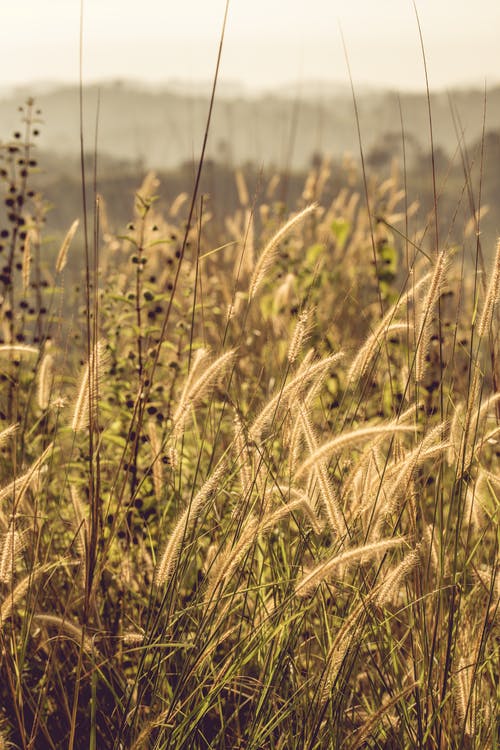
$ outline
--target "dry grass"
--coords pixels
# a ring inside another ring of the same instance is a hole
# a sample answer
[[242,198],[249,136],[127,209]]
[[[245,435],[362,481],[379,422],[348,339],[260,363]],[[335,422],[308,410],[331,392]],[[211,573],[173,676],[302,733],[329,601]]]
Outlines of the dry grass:
[[[54,303],[47,314],[6,320],[1,355],[5,377],[2,411],[10,426],[1,431],[0,546],[0,732],[16,748],[139,748],[403,748],[494,747],[497,737],[499,477],[498,470],[498,250],[484,292],[456,253],[425,246],[420,228],[409,237],[415,258],[387,227],[406,225],[397,180],[371,186],[374,202],[383,199],[391,216],[375,230],[394,245],[395,274],[375,279],[371,262],[370,220],[357,195],[347,188],[330,203],[322,202],[330,171],[325,164],[307,177],[302,204],[288,222],[263,193],[251,211],[243,172],[235,175],[242,209],[225,219],[239,243],[211,234],[211,218],[205,211],[180,241],[187,208],[184,194],[164,208],[154,203],[155,176],[145,179],[128,236],[114,236],[108,225],[100,253],[94,253],[82,316],[68,328]],[[25,294],[35,310],[38,289],[26,286],[22,265],[4,299],[4,314]],[[61,245],[48,293],[57,301],[76,221]],[[260,246],[257,264],[247,261]],[[18,238],[13,258],[26,243]]]

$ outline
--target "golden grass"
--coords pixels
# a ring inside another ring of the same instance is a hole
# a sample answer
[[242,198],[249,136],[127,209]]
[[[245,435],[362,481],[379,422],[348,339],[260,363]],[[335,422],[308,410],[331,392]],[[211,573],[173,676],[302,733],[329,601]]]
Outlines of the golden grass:
[[[374,280],[369,217],[356,192],[347,188],[327,199],[330,168],[326,163],[308,175],[298,210],[287,222],[271,202],[278,183],[277,176],[249,209],[252,189],[243,172],[235,175],[241,207],[224,222],[237,242],[227,246],[206,210],[181,243],[186,195],[173,200],[166,215],[153,200],[158,178],[148,174],[136,200],[134,223],[127,236],[114,237],[108,217],[101,266],[91,269],[98,286],[87,333],[85,309],[74,332],[53,311],[41,336],[39,320],[26,320],[22,343],[15,319],[2,346],[8,427],[0,433],[2,485],[0,496],[1,731],[21,747],[101,747],[302,749],[380,747],[459,747],[465,736],[487,747],[494,735],[498,618],[498,393],[495,389],[498,348],[498,251],[488,285],[476,312],[468,278],[460,275],[448,249],[436,254],[434,267],[410,259],[384,222],[376,226],[377,239],[392,241],[398,266],[393,276]],[[402,228],[401,193],[395,178],[372,187],[374,201],[385,201],[390,220]],[[73,391],[69,374],[90,342],[94,341],[69,413],[53,407]],[[56,284],[62,284],[62,272],[76,227],[74,222],[56,257]],[[464,328],[471,333],[464,369],[456,341]],[[461,289],[460,300],[445,297],[444,277]],[[419,247],[425,233],[416,231],[411,243],[429,258],[435,248]],[[24,288],[21,267],[15,293]]]

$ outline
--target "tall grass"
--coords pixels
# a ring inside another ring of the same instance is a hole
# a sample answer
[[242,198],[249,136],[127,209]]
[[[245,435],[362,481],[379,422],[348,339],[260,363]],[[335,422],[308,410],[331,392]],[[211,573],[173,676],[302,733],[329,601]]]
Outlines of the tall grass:
[[[140,186],[127,233],[97,235],[88,259],[86,300],[81,309],[63,277],[70,244],[81,242],[75,221],[54,257],[16,265],[15,258],[40,243],[43,233],[35,210],[19,209],[27,232],[9,231],[11,271],[3,282],[2,405],[0,517],[0,726],[2,741],[21,748],[325,748],[398,747],[404,748],[495,747],[498,740],[498,528],[499,496],[497,407],[499,252],[493,257],[484,286],[467,257],[470,247],[433,249],[399,185],[397,174],[383,184],[367,176],[370,213],[348,186],[329,204],[323,198],[329,170],[326,163],[308,176],[301,203],[288,221],[273,198],[276,182],[250,201],[242,171],[236,177],[242,206],[226,223],[230,234],[210,244],[210,216],[202,203],[173,199],[170,207],[155,203],[153,175]],[[58,302],[64,293],[76,311],[68,326]],[[28,189],[21,178],[15,196]],[[25,283],[35,268],[38,282]]]

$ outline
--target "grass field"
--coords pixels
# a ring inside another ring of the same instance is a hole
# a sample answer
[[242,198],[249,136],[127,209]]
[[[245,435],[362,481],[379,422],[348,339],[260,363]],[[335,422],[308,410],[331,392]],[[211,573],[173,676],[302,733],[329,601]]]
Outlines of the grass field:
[[[57,249],[43,238],[44,200],[31,190],[38,113],[27,103],[20,132],[2,146],[1,182],[5,209],[2,227],[0,394],[0,748],[243,748],[255,750],[346,748],[493,748],[498,746],[499,600],[498,544],[500,428],[499,339],[500,249],[480,247],[480,186],[470,186],[473,208],[461,247],[451,247],[437,235],[434,219],[406,200],[403,172],[382,182],[367,174],[363,195],[352,190],[352,163],[345,168],[345,186],[332,202],[322,198],[330,176],[327,161],[310,171],[300,201],[290,214],[278,199],[279,175],[250,195],[241,171],[234,176],[241,208],[225,217],[225,232],[213,232],[208,197],[186,193],[161,206],[155,199],[156,177],[150,173],[138,189],[125,235],[114,235],[104,202],[87,176],[83,214]],[[65,279],[68,259],[77,252],[82,279],[77,286]]]

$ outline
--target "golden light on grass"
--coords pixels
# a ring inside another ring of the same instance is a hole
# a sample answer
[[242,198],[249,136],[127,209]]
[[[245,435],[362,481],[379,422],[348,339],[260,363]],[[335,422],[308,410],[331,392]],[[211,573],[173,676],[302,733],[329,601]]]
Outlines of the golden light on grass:
[[[132,220],[125,234],[114,234],[113,201],[84,248],[84,269],[68,251],[78,226],[75,220],[60,247],[55,265],[38,251],[51,243],[34,213],[29,219],[41,236],[18,236],[11,217],[4,244],[0,372],[0,733],[18,747],[172,747],[329,748],[459,746],[465,739],[488,748],[494,736],[498,626],[498,445],[498,246],[489,277],[481,285],[479,245],[464,237],[462,250],[436,252],[406,175],[405,193],[395,166],[387,175],[362,174],[350,158],[342,165],[318,159],[308,175],[255,173],[245,167],[230,176],[232,198],[199,211],[200,199],[183,191],[162,207],[158,177],[148,173],[130,209]],[[11,170],[0,184],[21,194],[15,158],[0,145]],[[30,262],[20,255],[32,243]],[[482,212],[472,207],[476,227]],[[69,416],[58,407],[70,401]]]
[[64,269],[67,263],[68,253],[70,247],[79,225],[79,219],[75,219],[65,236],[61,245],[56,261],[55,269],[57,274],[61,273]]

